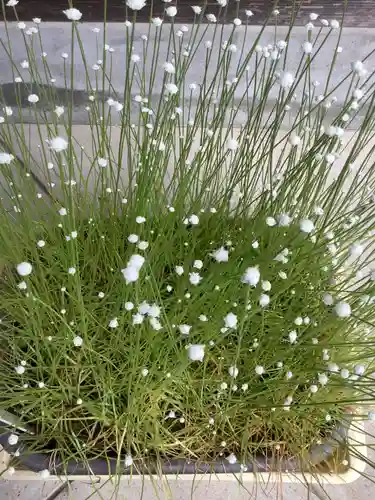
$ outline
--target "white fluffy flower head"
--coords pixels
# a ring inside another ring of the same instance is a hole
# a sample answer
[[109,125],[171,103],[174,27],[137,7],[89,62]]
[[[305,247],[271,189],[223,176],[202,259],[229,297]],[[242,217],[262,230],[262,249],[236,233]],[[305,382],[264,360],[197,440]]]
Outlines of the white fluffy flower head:
[[137,11],[142,9],[146,4],[146,0],[127,0],[126,3],[126,4],[130,9],[135,10]]
[[224,247],[220,247],[220,248],[216,250],[212,253],[210,254],[216,261],[220,263],[223,262],[228,262],[229,256],[229,252]]
[[63,138],[58,136],[50,140],[50,148],[56,152],[60,153],[68,148],[68,142]]
[[205,352],[205,346],[201,344],[193,344],[188,346],[188,356],[191,361],[197,361],[202,362],[204,358]]
[[226,328],[230,328],[234,329],[237,328],[238,320],[237,316],[234,313],[230,312],[224,318],[224,323]]
[[21,262],[23,263],[18,264],[16,270],[17,268],[17,273],[21,276],[27,276],[31,274],[32,270],[32,266],[30,263],[26,262]]
[[243,284],[244,283],[250,286],[255,287],[258,283],[260,279],[260,275],[259,268],[257,267],[250,267],[246,269],[244,274],[241,280]]
[[68,9],[63,11],[63,12],[69,20],[75,21],[79,21],[82,17],[82,14],[78,9],[74,8],[70,8]]

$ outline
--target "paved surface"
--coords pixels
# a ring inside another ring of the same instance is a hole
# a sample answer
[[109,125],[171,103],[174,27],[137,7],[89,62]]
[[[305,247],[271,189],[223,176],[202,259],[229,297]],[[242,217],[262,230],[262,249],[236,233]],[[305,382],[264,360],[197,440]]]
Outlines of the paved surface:
[[[374,0],[323,0],[304,0],[295,20],[297,24],[305,24],[308,20],[308,13],[313,12],[319,13],[321,17],[329,19],[341,19],[343,14],[345,4],[348,3],[346,11],[346,26],[375,27],[375,17]],[[245,9],[251,9],[254,15],[250,20],[250,24],[262,24],[272,12],[276,3],[280,12],[277,20],[278,24],[289,24],[293,4],[299,4],[301,0],[239,0],[229,0],[226,9],[222,9],[221,16],[229,22],[235,17],[245,18]],[[21,0],[17,8],[21,20],[29,20],[37,16],[49,21],[63,21],[64,16],[61,11],[67,8],[68,0]],[[97,21],[103,19],[103,0],[74,0],[73,5],[82,11],[86,21]],[[172,3],[178,7],[176,21],[188,22],[193,20],[191,5],[204,5],[204,0],[177,0]],[[126,17],[125,0],[107,0],[108,7],[107,16],[107,21],[123,21]],[[152,4],[152,11],[155,16],[163,16],[165,4],[162,0],[147,1],[148,5],[137,14],[137,18],[144,21],[148,19],[150,14]],[[207,12],[219,15],[219,7],[216,0],[208,0]],[[10,19],[14,19],[11,9],[7,9],[7,15]],[[270,22],[275,22],[272,16]],[[129,18],[133,13],[129,11]]]

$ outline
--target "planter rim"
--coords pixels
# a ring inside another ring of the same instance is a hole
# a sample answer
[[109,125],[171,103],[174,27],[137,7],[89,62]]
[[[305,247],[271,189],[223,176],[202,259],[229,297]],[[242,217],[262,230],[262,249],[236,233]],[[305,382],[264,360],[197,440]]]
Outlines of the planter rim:
[[[349,455],[349,470],[338,475],[331,472],[325,472],[314,474],[302,471],[299,462],[294,459],[284,460],[278,470],[272,469],[272,461],[263,456],[256,457],[252,463],[246,464],[248,469],[243,471],[239,463],[231,465],[225,460],[210,463],[182,460],[184,459],[166,461],[160,470],[155,466],[145,467],[137,461],[133,467],[124,468],[121,475],[122,479],[152,478],[161,478],[160,473],[169,479],[196,480],[208,479],[227,480],[239,480],[239,475],[242,482],[255,482],[257,478],[269,481],[301,482],[332,484],[344,484],[352,482],[360,477],[366,466],[365,462],[353,455]],[[64,469],[61,464],[52,463],[50,454],[34,453],[24,453],[28,451],[24,446],[18,459],[23,468],[17,469],[14,475],[5,472],[3,476],[7,479],[40,479],[38,472],[44,469],[53,470],[50,479],[86,480],[89,478],[95,481],[103,480],[116,473],[117,459],[94,459],[89,462],[90,472],[83,463],[72,461],[67,464]],[[350,416],[347,426],[343,425],[337,428],[338,435],[348,443],[352,442],[356,446],[356,450],[366,457],[367,453],[363,422],[353,421]],[[19,447],[6,445],[9,433],[0,435],[0,462],[3,468],[7,468],[11,461],[12,455]],[[333,449],[324,444],[320,445],[328,457]]]

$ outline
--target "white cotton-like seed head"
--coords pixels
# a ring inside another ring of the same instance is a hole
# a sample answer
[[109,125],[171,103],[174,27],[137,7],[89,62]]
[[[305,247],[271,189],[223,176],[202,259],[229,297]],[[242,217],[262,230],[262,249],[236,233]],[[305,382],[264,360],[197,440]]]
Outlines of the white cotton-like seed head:
[[121,270],[121,271],[126,282],[127,283],[129,283],[137,281],[139,277],[139,270],[133,267],[129,266],[124,269]]
[[19,365],[15,367],[15,369],[16,373],[20,375],[24,374],[25,370],[25,367],[21,365]]
[[341,301],[336,304],[334,309],[337,316],[342,318],[346,318],[351,316],[351,306],[347,303],[343,301]]
[[182,324],[177,327],[182,335],[189,335],[191,329],[191,325],[183,324]]
[[25,281],[21,281],[17,286],[19,289],[23,290],[27,289],[27,283]]
[[117,328],[119,324],[118,321],[117,317],[116,317],[109,321],[109,325],[108,323],[109,328]]
[[295,134],[291,134],[289,138],[289,142],[291,146],[296,147],[301,144],[301,137]]
[[143,368],[141,372],[141,374],[144,378],[145,377],[148,375],[149,371],[147,368]]
[[314,13],[310,13],[309,16],[310,20],[313,21],[317,20],[319,16],[318,14]]
[[289,332],[288,336],[289,338],[289,342],[292,344],[296,342],[297,338],[297,333],[294,329],[293,331]]
[[226,461],[227,460],[229,464],[233,465],[237,463],[237,458],[232,452],[230,455],[226,457]]
[[39,101],[39,97],[35,94],[30,94],[28,97],[28,101],[33,104],[33,103],[37,103]]
[[341,370],[340,374],[343,379],[348,379],[350,375],[350,373],[348,369],[345,368]]
[[76,271],[76,268],[72,267],[68,268],[68,274],[73,275],[75,275]]
[[45,383],[43,382],[38,382],[38,387],[40,388],[44,388],[45,387]]
[[193,264],[193,267],[198,269],[202,269],[203,265],[203,262],[200,260],[195,260]]
[[315,393],[318,392],[318,386],[316,385],[311,385],[310,387],[310,391],[311,393]]
[[43,248],[45,245],[45,241],[43,240],[39,240],[38,242],[37,240],[37,245],[39,248]]
[[14,156],[8,153],[2,152],[0,152],[0,165],[8,164],[9,165],[14,158]]
[[198,225],[199,223],[199,217],[197,215],[193,214],[191,216],[190,215],[188,219],[190,223],[190,224],[194,225]]
[[324,373],[320,373],[318,376],[318,380],[321,385],[324,386],[328,383],[328,376]]
[[272,227],[276,225],[276,221],[275,218],[271,217],[267,217],[266,220],[266,224],[270,227]]
[[149,315],[149,321],[152,328],[156,331],[158,331],[162,329],[162,326],[160,322],[157,317],[153,317]]
[[67,209],[63,207],[61,208],[60,208],[58,212],[60,215],[61,216],[66,216],[67,214]]
[[132,234],[127,237],[129,238],[127,238],[130,243],[137,243],[139,239],[139,236],[135,234]]
[[228,47],[228,51],[233,53],[237,52],[237,46],[234,44],[230,44]]
[[160,316],[161,312],[161,308],[155,304],[151,304],[153,305],[149,306],[148,313],[149,316],[155,318],[161,317]]
[[135,268],[138,272],[141,269],[145,261],[145,259],[142,255],[136,254],[135,254],[130,257],[127,267]]
[[191,7],[194,13],[198,15],[201,14],[202,10],[200,6],[193,6]]
[[168,62],[165,62],[163,65],[163,67],[164,71],[170,74],[174,74],[175,72],[175,67],[172,63]]
[[12,446],[16,445],[17,444],[19,440],[19,436],[13,433],[9,435],[8,440],[8,444]]
[[58,153],[62,152],[68,148],[68,143],[64,138],[60,137],[56,137],[50,140],[50,148],[56,152]]
[[146,0],[126,0],[126,5],[131,9],[137,11],[142,9],[146,4]]
[[255,373],[258,375],[260,375],[264,374],[265,371],[263,366],[259,365],[258,364],[255,368]]
[[44,480],[49,478],[50,477],[50,473],[48,469],[45,469],[39,472],[39,476]]
[[362,376],[365,372],[365,366],[363,365],[355,365],[354,369],[354,373],[359,376]]
[[259,268],[255,266],[256,267],[250,267],[246,269],[244,274],[242,277],[241,281],[246,284],[250,286],[255,287],[258,283],[260,279],[260,275]]
[[133,314],[132,319],[132,324],[134,325],[138,325],[143,323],[145,316],[142,314],[138,312],[138,313]]
[[235,366],[230,366],[228,370],[228,372],[231,377],[236,378],[238,375],[239,371],[237,367]]
[[261,286],[264,291],[270,291],[272,286],[270,282],[266,280],[265,280],[261,282]]
[[190,360],[203,362],[204,357],[205,353],[205,346],[201,344],[193,344],[188,346],[188,356]]
[[234,151],[238,148],[239,144],[237,140],[232,138],[229,138],[227,142],[227,146],[228,150]]
[[328,371],[330,371],[332,373],[337,373],[339,370],[339,368],[337,364],[333,363],[329,363],[327,367]]
[[289,72],[282,72],[280,76],[279,77],[279,83],[282,88],[287,89],[291,88],[294,82],[294,76]]
[[210,13],[208,14],[206,14],[206,18],[209,22],[214,23],[218,22],[217,21],[217,19],[215,15]]
[[169,6],[171,7],[166,8],[166,14],[170,17],[175,17],[177,13],[177,8],[174,6]]
[[359,243],[353,243],[349,248],[349,255],[354,258],[357,258],[361,256],[364,250],[364,247]]
[[69,20],[75,21],[79,21],[81,19],[82,15],[82,14],[78,9],[74,8],[70,8],[68,9],[63,11],[63,12]]
[[104,298],[105,295],[104,292],[99,292],[98,295],[99,298]]
[[134,304],[131,302],[125,302],[124,306],[127,311],[129,311],[133,309],[134,308]]
[[[124,463],[125,467],[131,467],[129,466],[133,465],[133,459],[131,455],[127,455],[125,458]],[[145,0],[137,0],[138,1],[142,1],[142,2]],[[135,2],[136,0],[132,0],[133,1]],[[131,0],[127,0],[129,1],[127,2],[131,1]]]
[[237,317],[233,312],[229,313],[224,317],[224,321],[225,327],[235,329],[237,326],[238,321]]
[[290,225],[292,221],[292,218],[286,213],[282,213],[277,217],[279,226],[286,227]]
[[364,94],[362,90],[358,88],[353,91],[353,98],[357,100],[360,100],[363,96]]
[[195,272],[191,272],[193,273],[189,273],[189,280],[192,285],[198,285],[202,279],[202,278],[199,273]]
[[307,41],[302,44],[302,49],[305,54],[311,54],[312,50],[313,47],[311,42]]
[[82,337],[78,336],[75,336],[73,340],[74,346],[78,347],[82,346],[83,342],[83,341]]
[[149,303],[145,301],[143,301],[138,307],[138,312],[143,315],[147,315],[149,312],[151,307]]
[[17,269],[17,273],[21,276],[27,276],[31,274],[32,270],[32,266],[30,263],[26,262],[21,262],[23,263],[18,264],[16,268]]
[[203,322],[207,322],[208,321],[208,317],[205,315],[201,314],[198,318],[199,320]]
[[212,253],[210,254],[216,261],[220,263],[223,262],[228,262],[229,256],[229,252],[224,247],[220,247],[220,248],[216,250]]
[[177,94],[178,90],[178,88],[175,84],[171,83],[167,83],[165,86],[166,90],[169,94],[173,95]]
[[176,266],[175,269],[176,274],[180,276],[184,273],[184,268],[181,266]]
[[300,229],[302,232],[310,234],[312,232],[313,232],[315,228],[314,225],[313,221],[312,221],[308,219],[302,219],[300,222]]
[[265,294],[261,294],[259,298],[259,303],[260,307],[265,307],[270,304],[270,299],[269,295]]
[[334,304],[334,300],[332,295],[328,293],[327,293],[323,295],[323,301],[325,305],[330,306]]
[[332,29],[339,29],[340,27],[340,25],[338,21],[334,19],[330,21],[330,25]]
[[143,224],[146,220],[146,218],[142,216],[137,216],[135,220],[136,220],[136,223],[141,224]]
[[294,320],[294,324],[298,326],[302,325],[303,324],[303,320],[302,317],[298,317]]
[[103,168],[107,167],[108,163],[108,161],[104,158],[98,158],[98,165]]

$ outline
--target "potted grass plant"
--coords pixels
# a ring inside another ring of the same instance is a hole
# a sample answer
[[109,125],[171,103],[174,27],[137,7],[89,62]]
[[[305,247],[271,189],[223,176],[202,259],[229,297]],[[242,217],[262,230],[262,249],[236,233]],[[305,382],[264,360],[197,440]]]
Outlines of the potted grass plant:
[[[56,64],[44,50],[54,29],[35,17],[31,23],[18,18],[18,0],[1,1],[5,21],[0,38],[2,57],[8,59],[12,83],[1,90],[0,158],[2,193],[0,214],[1,276],[1,436],[6,476],[27,468],[39,476],[204,475],[232,474],[241,482],[273,471],[290,472],[319,481],[323,474],[361,473],[367,460],[362,421],[374,418],[374,282],[372,238],[374,227],[374,75],[371,69],[371,53],[338,63],[343,22],[322,19],[312,12],[295,36],[293,11],[289,27],[276,29],[278,12],[271,11],[264,27],[250,27],[252,12],[236,7],[236,17],[229,18],[224,0],[213,15],[207,5],[192,6],[193,22],[187,26],[177,23],[178,8],[168,2],[161,18],[151,11],[148,25],[136,21],[145,0],[128,0],[121,38],[112,46],[111,25],[87,25],[81,12],[70,3],[61,14],[70,24],[68,49]],[[322,81],[317,80],[319,57],[330,58]],[[337,64],[346,66],[337,77]],[[16,22],[6,21],[11,12]]]

